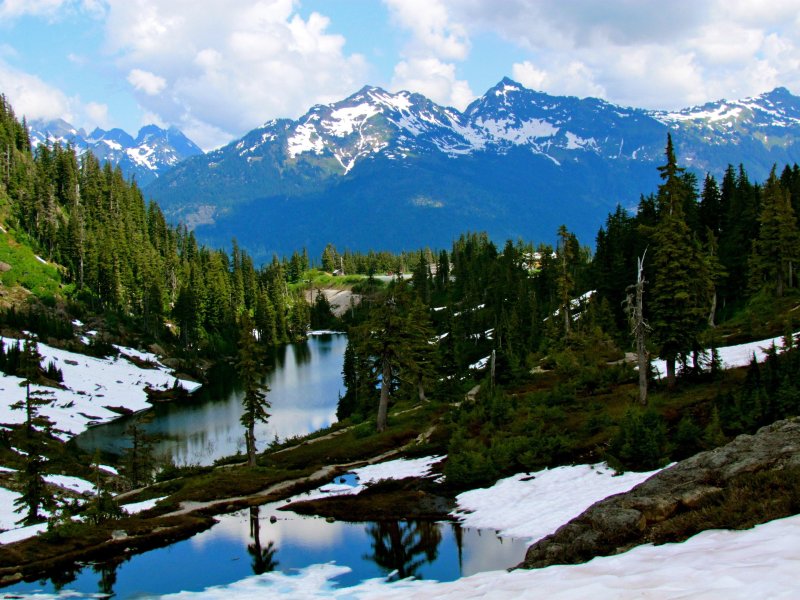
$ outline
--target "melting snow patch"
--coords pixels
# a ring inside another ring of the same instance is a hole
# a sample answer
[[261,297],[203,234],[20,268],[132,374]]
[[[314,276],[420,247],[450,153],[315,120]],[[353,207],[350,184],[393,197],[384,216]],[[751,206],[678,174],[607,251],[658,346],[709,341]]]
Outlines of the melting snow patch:
[[553,532],[560,526],[578,516],[592,504],[609,496],[628,491],[658,471],[643,473],[628,472],[619,476],[605,464],[556,467],[529,474],[519,474],[500,480],[489,488],[472,490],[461,494],[457,497],[457,509],[451,514],[467,527],[496,529],[501,536],[527,539],[533,542]]
[[[89,424],[111,420],[119,416],[119,412],[107,407],[118,407],[135,412],[151,407],[147,400],[146,387],[165,388],[173,386],[176,382],[191,393],[201,386],[195,382],[178,380],[164,367],[158,364],[156,355],[129,348],[117,347],[124,354],[153,363],[157,368],[144,369],[122,358],[96,358],[66,351],[39,343],[38,348],[45,364],[52,360],[64,374],[64,389],[34,385],[33,390],[48,393],[53,400],[52,404],[42,408],[41,413],[51,419],[64,438],[82,432]],[[23,411],[10,409],[10,405],[24,398],[25,389],[20,387],[22,379],[0,373],[0,422],[18,424],[25,421]],[[16,344],[19,340],[1,337],[6,346]]]
[[[773,338],[732,346],[717,348],[717,350],[724,369],[729,369],[748,366],[754,356],[758,362],[762,362],[766,359],[768,350],[774,345],[778,349],[783,348],[784,342],[783,336]],[[660,359],[652,361],[652,366],[655,373],[659,375],[666,373],[666,362]],[[709,355],[711,350],[707,349],[702,354]],[[792,335],[796,338],[800,332],[796,332]]]

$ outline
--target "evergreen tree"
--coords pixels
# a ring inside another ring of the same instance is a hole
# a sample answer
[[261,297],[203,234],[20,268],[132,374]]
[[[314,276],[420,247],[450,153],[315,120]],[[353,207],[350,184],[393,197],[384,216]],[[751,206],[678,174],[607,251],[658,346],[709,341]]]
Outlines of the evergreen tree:
[[794,266],[800,255],[800,238],[795,215],[791,203],[789,191],[782,186],[776,175],[776,170],[774,166],[764,188],[762,207],[759,217],[759,236],[753,243],[753,251],[750,261],[751,289],[756,290],[765,285],[773,289],[776,296],[781,298],[786,287],[793,287],[795,278],[794,273]]
[[400,279],[394,282],[385,299],[381,304],[373,308],[367,321],[357,329],[357,336],[360,342],[359,354],[370,357],[375,370],[381,374],[381,390],[376,423],[377,429],[380,433],[386,429],[389,403],[393,383],[398,376],[419,384],[425,354],[434,335],[428,320],[421,318],[424,308],[420,310],[421,304],[415,294],[409,290],[404,280]]
[[570,234],[564,225],[560,225],[558,232],[559,241],[557,254],[559,266],[558,281],[558,293],[561,316],[564,323],[564,335],[569,337],[572,319],[571,312],[571,300],[573,296],[575,283],[572,271],[572,265],[576,257],[574,251],[573,246],[570,242]]
[[48,492],[46,483],[43,476],[44,470],[44,463],[41,453],[42,448],[40,444],[30,442],[25,445],[27,453],[24,470],[18,472],[18,482],[21,488],[21,494],[14,502],[16,513],[26,513],[24,517],[16,523],[27,526],[42,522],[44,518],[39,511],[43,508],[49,511],[55,507],[55,501],[52,495]]
[[255,426],[256,422],[267,423],[269,416],[267,409],[271,406],[266,396],[269,389],[263,381],[262,372],[264,362],[261,349],[257,343],[253,334],[254,329],[252,321],[245,312],[240,318],[238,356],[236,367],[245,394],[242,399],[243,413],[240,420],[245,429],[245,440],[249,466],[256,466],[256,449]]
[[659,219],[652,234],[653,254],[653,283],[651,287],[650,317],[649,322],[661,356],[667,363],[667,384],[671,389],[675,384],[675,364],[679,354],[691,351],[697,344],[697,338],[702,328],[705,314],[702,302],[707,295],[708,281],[704,263],[696,241],[692,236],[683,214],[687,190],[675,157],[671,138],[668,134],[666,153],[667,163],[659,168],[663,181],[658,193]]
[[42,377],[41,358],[36,341],[31,338],[25,338],[19,357],[19,365],[15,373],[24,380],[19,384],[26,389],[25,399],[12,404],[11,408],[15,410],[25,410],[26,437],[29,439],[33,437],[35,428],[49,428],[51,422],[45,417],[39,416],[39,409],[52,403],[53,399],[51,392],[31,389],[31,385],[37,383]]

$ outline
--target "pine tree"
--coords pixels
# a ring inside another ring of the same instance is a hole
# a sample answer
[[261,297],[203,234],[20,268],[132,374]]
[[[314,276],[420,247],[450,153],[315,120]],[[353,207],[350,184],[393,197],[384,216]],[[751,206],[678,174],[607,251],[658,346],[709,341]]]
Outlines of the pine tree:
[[795,278],[794,266],[800,256],[800,237],[794,212],[791,203],[789,191],[782,186],[776,175],[776,170],[774,166],[764,188],[761,212],[759,216],[759,234],[753,245],[753,250],[749,265],[751,277],[750,288],[754,291],[765,285],[771,287],[777,297],[782,297],[786,287],[793,287]]
[[703,299],[707,296],[708,280],[703,258],[684,218],[683,210],[686,195],[690,193],[681,174],[683,170],[677,164],[670,135],[668,135],[666,152],[667,164],[658,168],[664,181],[658,191],[659,219],[652,234],[653,254],[652,266],[653,272],[649,321],[661,356],[667,363],[667,384],[671,389],[675,384],[675,364],[679,354],[691,351],[697,344],[697,338],[703,326],[705,314]]
[[55,502],[53,496],[49,494],[43,475],[44,471],[44,464],[41,454],[41,445],[37,443],[27,443],[26,448],[27,454],[25,468],[18,473],[18,479],[21,489],[20,497],[14,500],[15,512],[20,513],[26,513],[24,517],[16,523],[27,526],[41,522],[45,519],[38,511],[43,508],[48,510],[54,508]]
[[43,407],[51,404],[53,400],[51,392],[31,389],[31,385],[39,381],[42,375],[41,361],[42,357],[38,350],[38,346],[35,340],[28,338],[24,342],[19,358],[19,365],[15,373],[24,380],[19,384],[26,389],[25,399],[14,403],[10,406],[14,410],[24,410],[26,415],[26,436],[29,440],[34,434],[35,428],[49,428],[51,422],[45,417],[39,416],[39,410]]
[[425,378],[423,372],[430,341],[433,337],[433,331],[428,320],[421,317],[424,309],[416,296],[402,279],[395,282],[382,303],[371,310],[368,320],[355,331],[360,343],[357,353],[370,358],[381,377],[381,390],[376,423],[378,432],[386,430],[389,402],[392,387],[398,376],[418,386]]
[[256,449],[255,426],[256,422],[267,423],[269,416],[267,409],[271,406],[266,396],[269,389],[262,380],[263,358],[261,348],[256,342],[253,332],[253,322],[245,312],[240,319],[237,370],[244,391],[244,395],[242,399],[243,413],[240,420],[245,429],[245,440],[249,466],[256,466]]

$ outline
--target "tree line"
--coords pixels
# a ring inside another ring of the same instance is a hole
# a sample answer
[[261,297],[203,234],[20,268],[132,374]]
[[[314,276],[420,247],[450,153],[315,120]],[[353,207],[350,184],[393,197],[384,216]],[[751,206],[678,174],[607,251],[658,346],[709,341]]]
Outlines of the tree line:
[[156,203],[146,202],[135,181],[126,181],[120,169],[100,164],[91,152],[78,156],[73,148],[56,144],[31,148],[25,123],[19,122],[4,96],[0,102],[0,198],[4,197],[10,210],[6,220],[35,247],[46,260],[62,265],[69,296],[93,312],[111,311],[126,316],[154,339],[169,339],[189,353],[235,354],[238,316],[245,312],[251,314],[263,345],[277,345],[304,336],[310,317],[307,303],[287,285],[309,267],[306,252],[256,268],[251,257],[233,241],[231,253],[202,246],[185,226],[170,226]]
[[[462,379],[482,382],[486,403],[454,427],[447,469],[461,477],[473,477],[491,462],[486,453],[499,452],[498,462],[518,461],[518,469],[544,464],[567,445],[551,410],[567,396],[620,383],[630,376],[625,366],[607,367],[626,350],[638,348],[632,329],[643,332],[638,351],[645,356],[643,383],[653,376],[646,371],[651,355],[666,359],[665,384],[674,389],[680,376],[691,377],[720,368],[715,355],[702,352],[719,345],[718,324],[734,320],[744,323],[742,336],[755,335],[758,328],[791,332],[792,322],[771,323],[786,316],[799,291],[795,265],[800,257],[797,212],[800,195],[800,166],[774,167],[764,184],[751,183],[743,166],[727,168],[720,183],[709,173],[700,186],[695,175],[680,166],[668,135],[659,189],[641,199],[634,215],[618,205],[598,231],[594,254],[565,227],[558,228],[555,245],[508,240],[500,250],[484,233],[463,234],[448,251],[421,251],[406,257],[412,277],[409,282],[397,278],[387,289],[368,296],[352,317],[343,370],[345,388],[337,415],[358,421],[377,418],[377,430],[385,428],[388,403],[434,397],[460,401],[464,393]],[[493,395],[494,386],[527,381],[536,368],[561,372],[568,384],[549,391],[539,407],[523,406],[501,393]],[[500,443],[500,429],[514,432],[507,443]],[[631,416],[631,430],[643,426]],[[639,284],[639,317],[635,319]],[[483,451],[473,445],[482,438]]]

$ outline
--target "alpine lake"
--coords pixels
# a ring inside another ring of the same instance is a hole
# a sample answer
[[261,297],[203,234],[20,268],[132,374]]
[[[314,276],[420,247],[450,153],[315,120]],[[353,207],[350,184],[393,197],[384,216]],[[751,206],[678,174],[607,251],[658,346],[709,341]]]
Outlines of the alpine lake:
[[[103,563],[79,564],[75,569],[35,582],[14,584],[1,591],[13,595],[69,593],[92,598],[99,593],[117,598],[148,598],[183,591],[201,591],[212,586],[224,586],[252,576],[278,571],[290,576],[307,567],[331,562],[350,569],[330,582],[334,587],[347,587],[372,578],[395,580],[409,577],[450,581],[479,572],[507,568],[521,562],[527,546],[524,540],[498,537],[495,531],[464,528],[453,522],[414,521],[346,522],[306,516],[278,510],[282,502],[268,504],[216,517],[218,524],[190,538],[165,547]],[[260,425],[256,432],[261,448],[272,440],[304,435],[331,425],[336,419],[336,405],[343,390],[341,372],[347,336],[334,333],[310,336],[308,340],[277,349],[270,358],[265,376],[271,403],[269,423]],[[141,421],[148,434],[157,436],[156,453],[170,456],[176,464],[212,464],[216,459],[243,451],[243,431],[240,421],[242,392],[231,372],[219,372],[187,402],[156,404]],[[76,439],[83,448],[118,453],[124,448],[130,416],[92,428]],[[354,484],[353,474],[335,481]]]

